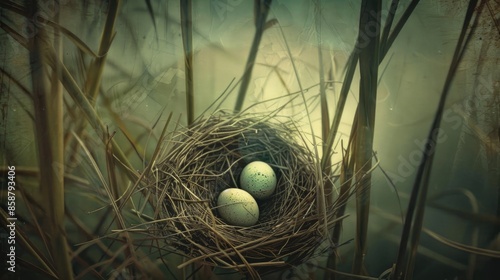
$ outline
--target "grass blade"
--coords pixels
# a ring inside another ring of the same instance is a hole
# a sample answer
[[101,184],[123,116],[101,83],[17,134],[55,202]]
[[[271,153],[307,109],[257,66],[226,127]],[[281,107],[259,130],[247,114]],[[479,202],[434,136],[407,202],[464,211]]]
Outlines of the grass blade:
[[156,23],[155,19],[154,12],[151,2],[151,0],[145,0],[147,6],[148,12],[151,18],[155,32],[157,35],[157,30]]
[[[331,124],[323,155],[322,163],[322,167],[325,168],[327,160],[331,154],[334,141],[341,119],[343,111],[354,75],[360,54],[355,50],[351,54],[348,60],[346,71],[339,98],[335,112],[334,118]],[[405,11],[402,17],[398,22],[387,42],[384,42],[385,50],[381,51],[379,55],[379,64],[385,56],[410,16],[420,0],[413,0]]]
[[[447,96],[456,71],[467,44],[469,40],[466,40],[466,34],[477,4],[478,0],[470,0],[460,35],[441,95],[437,111],[426,141],[423,157],[418,169],[415,181],[412,190],[400,244],[397,261],[392,275],[392,279],[406,279],[411,278],[414,263],[424,216],[425,204],[432,166],[433,159],[436,148],[437,136],[444,109]],[[407,253],[408,241],[411,241],[411,248],[409,253]],[[483,1],[481,6],[485,5]]]
[[367,249],[366,240],[367,242],[371,184],[371,176],[374,133],[379,58],[378,60],[379,46],[379,34],[364,32],[372,27],[374,22],[373,15],[378,15],[375,20],[376,30],[380,30],[380,18],[382,2],[366,0],[361,3],[361,11],[359,29],[359,36],[357,42],[357,47],[359,51],[360,78],[359,97],[359,102],[356,114],[356,140],[354,143],[354,153],[356,181],[360,185],[356,189],[356,225],[355,252],[352,273],[360,275],[364,274],[364,258]]
[[[315,24],[316,32],[318,57],[319,73],[319,81],[320,101],[321,119],[322,139],[326,139],[328,138],[330,126],[329,122],[329,118],[328,102],[326,94],[325,73],[324,69],[322,46],[321,32],[322,9],[320,1],[314,1],[315,11]],[[333,205],[333,188],[334,190],[333,182],[326,179],[324,187],[325,201],[325,205],[329,207]],[[331,157],[327,157],[326,166],[324,167],[320,164],[320,169],[328,176],[332,175],[332,170]],[[324,153],[326,143],[324,140],[322,146],[322,150]]]
[[[394,28],[394,29],[390,35],[387,39],[384,38],[383,44],[383,49],[381,48],[379,56],[379,61],[381,62],[385,57],[385,56],[402,29],[413,12],[420,0],[412,0],[408,7],[404,12],[401,18],[398,22]],[[392,10],[397,8],[391,5],[391,12]],[[386,28],[390,28],[391,27],[386,24]],[[389,14],[389,17],[392,17],[394,15]],[[383,34],[386,36],[388,35]],[[385,29],[384,32],[386,31]]]
[[181,12],[181,27],[183,43],[184,52],[185,72],[185,84],[187,107],[187,114],[188,126],[194,121],[194,91],[193,68],[193,52],[192,35],[193,31],[192,22],[192,0],[182,0],[180,4]]
[[321,4],[318,0],[314,1],[315,9],[315,24],[317,41],[318,47],[317,46],[318,53],[319,75],[319,87],[320,95],[321,111],[322,133],[322,139],[327,139],[329,132],[329,117],[328,106],[326,96],[326,90],[324,69],[323,56],[321,48],[322,43],[321,36],[321,22],[322,16],[321,11],[322,9]]
[[344,109],[352,82],[357,65],[359,57],[359,52],[353,51],[350,56],[348,60],[346,71],[339,98],[335,112],[329,131],[328,137],[325,144],[321,162],[322,169],[325,170],[330,159],[332,154],[333,145],[343,113]]
[[[69,250],[65,236],[64,221],[65,212],[64,205],[64,154],[63,131],[63,100],[62,91],[58,81],[61,68],[55,67],[50,74],[53,85],[49,87],[47,76],[48,70],[44,60],[44,41],[48,40],[44,29],[35,26],[35,33],[39,34],[28,39],[28,47],[32,78],[33,98],[35,117],[35,133],[37,145],[40,174],[40,192],[42,199],[42,206],[45,213],[42,226],[49,237],[49,252],[54,262],[58,277],[64,279],[73,279],[72,267],[69,257]],[[28,15],[36,15],[38,11],[37,1],[26,1]],[[60,37],[56,33],[55,40],[59,41]],[[57,42],[56,48],[60,47],[60,42]],[[60,51],[55,55],[60,55]]]
[[248,57],[240,87],[237,98],[236,104],[234,110],[237,112],[241,111],[247,90],[251,79],[252,73],[261,39],[266,26],[266,22],[267,16],[269,12],[272,0],[255,0],[255,23],[256,29],[250,52]]
[[[37,21],[41,23],[47,24],[49,26],[53,28],[57,31],[63,34],[71,41],[82,51],[87,54],[91,55],[93,57],[97,57],[98,55],[92,51],[90,47],[86,44],[77,36],[73,33],[64,27],[53,21],[47,18],[43,17],[43,13],[37,15]],[[14,3],[8,1],[6,2],[0,2],[0,8],[3,8],[27,18],[28,16],[26,12],[23,7]]]
[[380,41],[380,50],[384,50],[386,49],[386,45],[392,25],[397,8],[399,4],[399,0],[392,0],[389,10],[389,12],[386,19]]
[[[61,80],[63,85],[78,106],[83,112],[85,116],[85,120],[90,123],[103,143],[106,143],[105,133],[105,127],[94,108],[92,106],[90,102],[78,86],[69,72],[64,66],[61,61],[56,58],[53,53],[51,54],[47,54],[48,62],[51,67],[58,67],[59,64],[62,69]],[[117,157],[121,164],[122,169],[126,172],[130,179],[135,181],[138,177],[133,168],[117,143],[112,138],[111,142],[115,156]]]
[[96,99],[101,82],[101,79],[107,57],[107,53],[109,50],[115,34],[114,28],[120,5],[121,0],[110,0],[109,5],[106,21],[103,32],[102,32],[100,44],[98,52],[98,56],[93,61],[91,65],[88,69],[87,75],[87,79],[84,88],[84,92],[89,96],[92,103],[94,104]]
[[[341,217],[344,215],[348,200],[350,196],[352,181],[354,170],[354,162],[351,158],[351,143],[355,142],[356,134],[355,124],[352,128],[351,137],[348,145],[344,152],[343,146],[342,148],[343,155],[341,164],[340,183],[340,189],[338,197],[336,201],[337,212],[336,217]],[[332,242],[336,247],[340,242],[340,236],[342,228],[342,219],[341,219],[335,223],[332,232]],[[327,265],[328,268],[334,270],[337,268],[337,255],[333,253],[328,256]],[[330,273],[326,275],[328,279],[336,280],[336,274]]]
[[[16,238],[19,238],[18,244],[23,246],[23,249],[27,251],[30,255],[42,265],[43,269],[41,268],[39,269],[48,275],[56,279],[56,273],[54,269],[53,265],[44,255],[33,243],[30,239],[28,234],[22,229],[18,227],[16,234]],[[2,209],[0,209],[0,215],[2,219],[2,226],[7,232],[8,230],[7,225],[10,223],[8,218],[10,218],[6,212]]]

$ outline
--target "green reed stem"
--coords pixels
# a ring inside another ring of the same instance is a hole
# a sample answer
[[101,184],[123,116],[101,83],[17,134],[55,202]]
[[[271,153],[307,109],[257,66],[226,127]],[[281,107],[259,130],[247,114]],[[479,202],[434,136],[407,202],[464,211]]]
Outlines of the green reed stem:
[[[54,68],[50,74],[51,86],[47,82],[47,69],[44,59],[42,38],[47,39],[44,29],[34,25],[33,26],[36,35],[28,39],[28,46],[32,79],[33,100],[35,116],[35,128],[40,174],[40,194],[42,198],[42,206],[44,212],[42,226],[49,237],[49,252],[54,264],[58,277],[62,279],[73,279],[72,269],[67,242],[65,235],[64,220],[65,215],[64,202],[64,154],[63,131],[63,99],[62,88],[59,82],[60,68]],[[27,20],[34,18],[38,10],[37,1],[25,1],[29,16]],[[57,55],[60,56],[62,51],[59,33],[55,32],[54,38]]]
[[[364,0],[361,5],[361,10],[359,30],[359,36],[357,42],[357,46],[359,50],[360,80],[359,101],[357,115],[357,126],[355,147],[355,166],[356,182],[360,185],[356,189],[356,215],[357,213],[356,225],[355,252],[353,264],[353,274],[362,274],[364,271],[364,256],[366,255],[367,247],[368,226],[370,201],[371,181],[372,158],[377,92],[378,73],[379,35],[377,32],[373,33],[368,31],[372,29],[380,30],[380,15],[382,3],[381,1]],[[377,15],[375,19],[373,15]]]
[[[47,51],[46,58],[47,56],[47,62],[52,68],[61,67],[61,76],[60,78],[63,85],[66,90],[84,114],[85,118],[94,129],[99,139],[105,144],[107,140],[105,134],[106,128],[91,103],[79,87],[74,79],[64,65],[61,60],[58,60],[54,53]],[[138,176],[120,147],[112,138],[111,142],[115,156],[120,162],[120,166],[125,173],[132,181],[136,180]]]
[[[352,180],[354,172],[354,160],[352,160],[353,156],[351,155],[352,149],[352,145],[356,140],[356,125],[357,121],[355,121],[351,130],[349,142],[344,155],[344,148],[342,147],[343,156],[342,157],[340,179],[340,189],[336,204],[337,209],[336,218],[344,216],[345,211],[349,197],[351,192]],[[336,247],[340,242],[340,236],[342,228],[342,219],[339,219],[334,225],[332,232],[332,242]],[[334,270],[337,269],[337,255],[333,252],[328,256],[327,263],[327,267]],[[337,275],[334,273],[327,273],[324,278],[335,280]]]
[[235,106],[235,112],[241,111],[247,90],[251,79],[253,68],[255,64],[257,54],[261,39],[266,27],[266,22],[267,16],[269,12],[272,0],[255,0],[255,10],[254,12],[256,29],[250,52],[246,64],[244,73],[242,79]]
[[[397,258],[392,275],[392,280],[407,279],[411,279],[415,261],[420,235],[422,229],[427,193],[431,174],[434,155],[436,150],[438,133],[448,94],[457,69],[470,38],[470,36],[466,38],[466,34],[469,30],[469,26],[479,0],[470,0],[459,38],[449,70],[442,91],[437,111],[427,138],[423,155],[421,162],[417,171],[416,177],[411,194]],[[474,24],[470,31],[469,35],[472,33],[477,23],[477,16]],[[410,250],[407,254],[409,240],[410,242]],[[481,7],[484,5],[484,1],[482,1]]]
[[321,161],[321,165],[323,170],[327,167],[332,155],[333,144],[339,127],[343,112],[347,99],[352,82],[359,58],[359,54],[354,50],[351,54],[348,60],[347,65],[346,73],[342,85],[338,102],[336,107],[335,112],[324,147],[323,155]]
[[[337,133],[347,98],[358,62],[359,54],[355,49],[351,54],[348,60],[346,72],[342,86],[334,117],[331,124],[328,137],[326,141],[325,149],[323,153],[322,163],[322,167],[325,168],[328,159],[331,155],[334,141]],[[379,63],[380,64],[407,21],[413,12],[420,0],[413,0],[403,14],[401,18],[397,23],[390,35],[383,35],[383,41],[381,41],[385,49],[380,48]],[[384,30],[390,31],[392,23],[390,17],[394,17],[395,10],[392,12],[397,6],[392,5],[389,15],[389,19],[386,23]]]
[[390,11],[386,25],[384,30],[383,39],[382,44],[383,42],[383,48],[380,49],[379,60],[381,62],[396,39],[409,18],[412,14],[420,0],[412,0],[397,23],[390,35],[385,34],[385,30],[389,31],[392,24],[392,19],[394,15],[395,11],[392,14],[392,9],[396,9],[398,7],[391,5]]
[[[325,74],[324,70],[323,53],[321,47],[322,46],[321,29],[322,12],[321,1],[314,1],[315,9],[315,26],[316,30],[318,58],[319,72],[319,87],[320,95],[321,115],[321,119],[322,139],[325,140],[328,138],[330,126],[329,123],[329,118],[328,102],[326,94]],[[324,192],[326,196],[325,202],[328,207],[331,207],[333,203],[333,184],[331,180],[326,180],[324,187]],[[332,174],[331,157],[326,157],[327,160],[325,166],[320,166],[321,170],[328,176]],[[326,143],[324,140],[322,146],[323,153],[326,149]]]
[[[380,49],[382,53],[383,51],[385,56],[385,51],[389,49],[386,47],[388,40],[389,35],[391,30],[394,19],[395,14],[400,1],[398,0],[392,0],[387,17],[386,21],[385,22],[383,31],[381,35],[380,44]],[[380,58],[381,57],[383,55],[379,54]],[[382,58],[379,59],[382,60]]]
[[[323,156],[321,162],[323,170],[327,167],[332,153],[333,145],[343,113],[343,112],[347,98],[352,82],[359,58],[359,52],[356,48],[351,54],[348,60],[346,71],[342,85],[340,95],[332,122],[330,128],[329,133],[324,146]],[[394,29],[390,32],[393,20],[393,18],[397,8],[397,1],[392,2],[389,15],[385,25],[381,43],[383,47],[379,46],[379,51],[378,64],[380,64],[407,21],[420,0],[413,0],[403,14],[401,18],[397,23]],[[332,233],[332,240],[339,240],[340,234],[340,230],[342,221],[339,221]],[[330,256],[329,261],[330,268],[335,268],[335,256]],[[356,151],[353,147],[350,157],[355,156]],[[352,172],[352,167],[350,168],[345,167],[345,172],[349,171]],[[358,122],[355,118],[354,124],[355,126]],[[351,139],[353,136],[353,132],[351,132]],[[343,175],[349,177],[347,173]],[[342,207],[340,215],[343,213]],[[359,116],[357,112],[355,116]],[[342,197],[346,195],[340,194]],[[341,184],[344,186],[345,182]],[[360,27],[360,33],[362,30]]]
[[182,35],[184,51],[185,73],[185,84],[187,107],[187,114],[188,124],[192,124],[194,120],[194,91],[193,68],[193,54],[192,33],[193,29],[192,24],[192,0],[182,0],[180,4],[181,26]]
[[90,98],[91,102],[94,106],[101,82],[102,75],[104,68],[106,62],[107,54],[111,46],[115,33],[114,28],[120,5],[121,0],[110,0],[109,5],[108,12],[105,25],[101,37],[100,44],[98,52],[98,56],[93,61],[87,72],[87,77],[85,86],[84,91]]

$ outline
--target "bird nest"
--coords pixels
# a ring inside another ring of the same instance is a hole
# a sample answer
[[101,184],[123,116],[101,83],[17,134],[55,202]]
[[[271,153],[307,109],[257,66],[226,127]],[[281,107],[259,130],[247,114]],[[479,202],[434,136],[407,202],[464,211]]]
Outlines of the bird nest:
[[[320,180],[325,179],[316,170],[314,155],[305,148],[304,141],[297,129],[291,121],[276,123],[269,117],[234,115],[221,113],[197,121],[188,128],[173,132],[166,143],[167,147],[163,156],[158,160],[153,177],[153,190],[158,208],[155,226],[156,236],[162,236],[169,248],[173,249],[187,257],[188,261],[180,265],[180,267],[196,262],[211,266],[237,269],[246,273],[260,273],[265,270],[274,270],[297,265],[304,262],[314,251],[324,238],[323,233],[333,211],[318,211],[318,203]],[[246,164],[257,160],[268,163],[275,171],[277,178],[276,190],[270,199],[259,201],[260,216],[257,224],[249,227],[232,226],[224,222],[217,213],[217,196],[225,189],[238,187],[240,173]],[[301,139],[302,144],[297,143],[297,139]]]

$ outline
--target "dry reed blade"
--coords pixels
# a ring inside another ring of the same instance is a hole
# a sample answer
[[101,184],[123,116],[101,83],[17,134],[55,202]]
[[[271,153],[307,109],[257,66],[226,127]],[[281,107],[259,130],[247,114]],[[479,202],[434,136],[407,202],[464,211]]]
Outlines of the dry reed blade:
[[[347,204],[348,199],[350,195],[354,170],[354,160],[351,160],[351,148],[352,144],[355,140],[356,136],[356,124],[352,128],[351,136],[347,147],[345,150],[345,154],[342,146],[343,157],[342,157],[340,179],[340,189],[338,197],[336,201],[337,211],[336,217],[340,217],[344,215]],[[332,241],[335,247],[340,243],[340,236],[342,229],[342,220],[338,220],[334,225],[332,232]],[[337,255],[333,252],[328,256],[327,263],[327,268],[335,270],[337,266]],[[336,279],[336,274],[328,273],[325,275],[325,279]]]
[[333,145],[343,113],[344,109],[352,82],[357,65],[359,57],[358,52],[354,50],[351,54],[348,60],[347,65],[346,72],[342,86],[338,102],[336,107],[334,116],[329,130],[329,134],[326,140],[326,145],[324,145],[324,149],[322,158],[321,162],[322,166],[322,170],[326,168],[332,154]]
[[[376,25],[375,29],[380,31],[380,14],[382,5],[381,1],[376,1],[364,0],[361,5],[361,11],[359,29],[359,36],[357,42],[357,46],[359,50],[360,79],[359,98],[359,102],[356,114],[357,120],[356,142],[354,143],[355,155],[355,164],[356,182],[360,184],[356,189],[356,225],[355,252],[352,272],[359,275],[364,274],[364,256],[366,256],[370,199],[371,180],[372,158],[376,103],[377,97],[378,68],[379,62],[378,56],[379,50],[379,34],[368,33],[364,30],[369,30],[373,25],[374,21]],[[378,16],[373,20],[373,15]]]
[[[39,269],[48,275],[56,279],[57,275],[53,266],[50,262],[37,247],[31,241],[29,237],[21,227],[16,230],[16,238],[20,238],[15,242],[22,246],[25,250],[36,260],[43,266],[43,269]],[[0,212],[2,219],[2,225],[7,231],[6,225],[10,223],[8,220],[9,217],[5,211],[1,208]]]
[[[37,14],[37,22],[45,24],[55,29],[55,31],[60,32],[68,38],[72,42],[83,52],[90,55],[94,58],[98,56],[90,47],[77,36],[72,32],[67,29],[56,22],[44,17],[44,13]],[[0,8],[3,8],[20,15],[24,17],[28,16],[26,12],[23,7],[14,3],[10,1],[0,2]]]
[[[61,61],[56,57],[54,53],[48,53],[47,56],[48,61],[47,61],[52,68],[59,67],[62,69],[61,78],[62,83],[67,91],[84,114],[85,116],[85,120],[89,122],[97,134],[100,140],[104,143],[106,142],[104,131],[106,131],[105,127],[97,113],[88,99],[79,87],[72,76]],[[131,180],[135,181],[138,176],[131,165],[118,144],[112,139],[111,142],[113,146],[113,150],[115,155],[121,163],[122,170],[128,175]]]
[[[446,99],[453,81],[456,72],[464,53],[477,25],[478,20],[482,12],[485,5],[485,1],[481,1],[479,5],[477,0],[470,0],[464,21],[455,51],[444,85],[435,118],[428,136],[426,144],[426,151],[430,151],[430,154],[425,153],[421,163],[423,171],[421,174],[417,173],[416,184],[422,185],[421,190],[417,203],[414,227],[412,228],[410,242],[410,253],[407,268],[405,272],[406,277],[411,280],[416,260],[417,251],[424,217],[426,200],[428,188],[432,170],[433,159],[437,144],[437,135],[436,131],[439,131],[443,113],[445,109]],[[469,267],[474,267],[475,263],[475,256],[471,253]],[[473,271],[469,269],[467,272],[469,279],[473,279]],[[474,21],[471,23],[473,15],[476,14]],[[475,230],[473,236],[477,235]],[[418,175],[423,175],[421,179]]]
[[[0,67],[0,72],[2,75],[0,76],[3,82],[4,76],[10,81],[17,87],[19,88],[24,95],[30,98],[31,98],[31,94],[29,90],[17,79],[8,72],[3,69],[3,67]],[[19,104],[21,104],[22,107],[24,112],[29,116],[32,121],[34,121],[34,117],[32,113],[28,108],[28,107],[21,102],[20,101],[18,96],[7,93],[5,96],[8,101],[8,98],[12,97],[17,100]],[[10,92],[11,91],[10,86],[9,85],[8,91]]]
[[[151,160],[147,166],[136,181],[133,186],[125,191],[122,197],[123,201],[129,201],[134,192],[142,181],[145,176],[149,175],[153,167],[156,163],[156,161],[160,153],[161,147],[162,149],[162,144],[165,140],[167,128],[170,123],[173,114],[172,111],[169,115],[167,120],[163,128],[159,139],[152,156]],[[125,204],[125,203],[122,203],[119,205],[120,211]],[[149,201],[152,205],[154,205],[151,197]]]
[[[74,79],[57,55],[52,47],[48,46],[44,46],[45,51],[43,54],[49,66],[55,71],[55,69],[60,69],[61,73],[60,79],[63,85],[75,102],[76,105],[82,110],[86,117],[85,120],[89,121],[92,126],[101,140],[105,143],[104,135],[105,127],[86,95],[79,87]],[[137,175],[120,148],[113,139],[114,154],[118,157],[124,170],[129,176],[133,180],[137,179]],[[1,21],[0,22],[0,27],[3,29],[15,40],[24,47],[29,50],[28,41],[16,31]]]
[[385,21],[383,30],[380,41],[380,50],[384,50],[389,49],[386,46],[391,29],[393,22],[395,13],[396,13],[400,0],[392,0],[390,6],[386,21]]
[[154,14],[154,11],[151,2],[151,0],[145,0],[145,2],[147,6],[148,12],[151,18],[156,35],[157,33],[157,29],[156,22]]
[[[468,200],[472,214],[477,215],[479,214],[479,203],[477,199],[471,191],[462,189],[455,190],[451,190],[447,192],[445,191],[440,194],[442,196],[453,194],[461,194]],[[474,279],[474,273],[476,265],[477,256],[472,253],[469,256],[469,263],[466,274],[466,279]],[[471,236],[471,243],[470,241],[471,246],[478,247],[478,242],[479,228],[477,224],[474,224]],[[431,201],[431,199],[428,200]]]
[[1,28],[17,42],[26,49],[28,49],[28,40],[25,38],[18,32],[7,24],[2,21],[0,17],[0,28]]
[[[412,0],[408,6],[408,7],[404,12],[400,19],[386,40],[384,36],[383,46],[384,48],[380,50],[379,57],[380,63],[385,57],[385,56],[402,29],[413,12],[420,0]],[[390,29],[389,22],[389,20],[386,24],[386,28]],[[398,7],[391,5],[390,11]],[[389,19],[393,17],[393,15],[389,13]]]
[[105,25],[101,36],[100,47],[99,45],[98,56],[92,62],[87,72],[87,79],[84,87],[84,91],[89,97],[93,106],[94,106],[101,82],[102,75],[104,68],[106,62],[107,54],[111,46],[111,44],[115,34],[114,28],[120,5],[121,0],[110,0],[108,6],[108,12]]
[[[429,202],[428,205],[431,207],[442,211],[457,217],[476,223],[489,224],[487,225],[498,227],[500,226],[500,218],[494,215],[487,214],[473,213],[459,209],[455,209],[451,207],[442,205],[435,202]],[[428,200],[431,201],[433,199]]]
[[[64,207],[64,155],[63,132],[63,100],[62,91],[58,81],[60,71],[58,67],[52,69],[51,77],[57,81],[50,88],[47,79],[47,67],[44,57],[43,40],[48,41],[45,30],[35,26],[36,35],[28,39],[28,46],[32,78],[33,98],[35,117],[35,129],[40,175],[40,194],[42,198],[42,205],[45,216],[41,225],[49,236],[49,251],[55,266],[58,277],[65,279],[73,279],[73,276],[67,241],[65,236],[64,221],[65,212]],[[37,1],[26,1],[28,19],[34,18],[38,11]],[[55,36],[56,41],[61,39]]]
[[137,156],[141,161],[143,160],[144,150],[140,144],[135,141],[133,136],[131,132],[127,127],[123,119],[121,118],[120,118],[119,114],[112,110],[111,100],[110,98],[106,96],[102,96],[104,105],[108,110],[109,113],[114,121],[116,125],[123,134],[127,140],[130,144],[130,146],[135,152]]
[[[323,155],[322,164],[323,169],[326,166],[328,158],[325,158],[331,156],[333,145],[341,119],[354,74],[357,65],[359,54],[355,49],[351,54],[348,61],[345,75],[335,113],[333,120],[331,124]],[[405,11],[387,40],[384,39],[384,49],[380,49],[379,59],[379,63],[383,60],[388,51],[411,15],[419,1],[420,0],[413,0]],[[390,29],[389,20],[386,24],[386,28]],[[397,6],[391,6],[391,10],[398,7]],[[394,15],[389,14],[390,18]]]
[[[424,216],[426,198],[428,189],[434,154],[436,149],[437,136],[445,106],[446,99],[448,95],[454,76],[470,38],[466,36],[478,2],[478,0],[470,0],[462,28],[441,94],[436,114],[427,137],[423,157],[417,171],[416,178],[412,190],[400,244],[397,261],[392,275],[392,279],[411,279],[413,269]],[[407,254],[408,246],[408,240],[411,244],[410,250]],[[473,32],[476,23],[475,21],[469,35]],[[484,6],[484,1],[482,1],[481,7]]]
[[319,158],[319,154],[311,118],[309,107],[305,97],[304,90],[295,63],[294,59],[287,40],[282,27],[278,22],[280,32],[285,44],[287,52],[299,87],[300,97],[302,98],[305,110],[309,125],[309,128],[311,133],[315,159],[316,160],[315,169],[315,173],[319,178],[318,179],[316,203],[318,211],[323,218],[323,229],[322,233],[324,237],[328,237],[328,222],[327,207],[325,197],[325,184],[323,178],[323,169]]
[[[315,9],[315,26],[316,30],[317,44],[319,71],[319,83],[321,114],[321,121],[322,137],[323,141],[322,150],[324,153],[326,144],[325,140],[328,138],[329,132],[329,117],[328,104],[326,94],[326,89],[323,56],[321,47],[322,43],[321,36],[321,24],[322,16],[321,11],[322,9],[320,1],[314,1]],[[333,189],[334,187],[332,181],[326,179],[324,186],[325,204],[329,208],[333,203]],[[320,167],[324,173],[328,176],[330,176],[332,172],[331,157],[327,157],[326,167],[320,166]]]
[[116,201],[119,199],[120,193],[117,186],[118,186],[117,175],[115,169],[115,165],[114,158],[112,153],[112,149],[110,143],[111,139],[114,137],[115,133],[109,134],[109,131],[107,132],[108,136],[107,135],[108,140],[106,144],[106,164],[108,177],[108,181],[110,185],[111,195],[110,200],[114,200]]
[[[334,117],[330,127],[329,134],[324,147],[323,156],[321,162],[323,170],[327,166],[332,153],[333,145],[343,113],[348,94],[350,89],[356,68],[359,58],[359,53],[355,48],[349,58],[347,64],[344,79],[341,90]],[[413,1],[405,12],[400,20],[399,20],[390,37],[387,35],[383,35],[385,51],[379,48],[379,63],[380,63],[406,22],[413,11],[418,1]],[[389,32],[393,20],[390,18],[386,23],[385,29]],[[397,7],[394,3],[391,6],[391,14],[388,16],[392,17]],[[332,236],[334,239],[338,239],[337,233]],[[332,259],[331,264],[335,263]],[[388,40],[384,38],[389,37]]]
[[253,68],[255,64],[257,54],[261,39],[266,27],[266,20],[271,6],[272,0],[254,0],[254,9],[255,25],[256,29],[250,52],[247,60],[245,68],[237,98],[235,106],[234,111],[237,112],[241,111],[247,90],[251,79]]
[[[463,244],[459,242],[451,240],[423,226],[421,232],[426,234],[435,240],[445,245],[458,250],[472,254],[478,255],[486,257],[495,258],[500,259],[500,250],[495,250],[480,248],[476,246],[469,245]],[[395,223],[400,223],[399,217],[391,213],[386,212],[381,209],[377,207],[373,207],[374,211],[375,211],[386,219],[391,221]],[[461,265],[464,269],[465,269],[465,265]]]
[[[126,229],[126,224],[120,208],[119,203],[122,197],[120,192],[118,192],[116,177],[113,164],[115,159],[113,154],[112,143],[112,138],[109,136],[106,148],[106,160],[109,176],[109,184],[105,179],[98,165],[85,144],[75,133],[74,136],[86,154],[97,175],[109,199],[109,204],[115,215],[113,216],[112,221],[116,221],[118,228],[122,229]],[[123,233],[126,244],[125,248],[123,248],[132,260],[138,260],[133,243],[131,238],[129,232],[125,231]],[[125,204],[127,202],[121,202],[121,204]],[[118,195],[114,195],[115,192]]]
[[[123,193],[120,188],[119,190],[115,164],[115,159],[113,155],[113,151],[111,141],[114,135],[109,135],[108,140],[106,146],[106,164],[108,176],[108,181],[110,186],[109,199],[112,203],[120,201],[120,205],[124,205],[132,200],[121,200],[121,194]],[[127,260],[137,260],[137,257],[133,243],[129,233],[125,232],[123,235],[124,242],[126,243],[125,256]],[[121,209],[118,205],[115,207],[115,214],[117,217],[116,222],[118,229],[125,229],[126,227],[124,220],[122,216]],[[132,277],[135,275],[135,271],[131,268],[129,272]]]
[[322,10],[321,3],[317,0],[314,1],[315,9],[315,26],[316,30],[317,44],[319,71],[319,86],[321,109],[322,136],[322,139],[327,139],[329,132],[329,118],[328,105],[326,97],[326,93],[325,76],[324,69],[323,56],[321,47],[322,43],[321,36],[322,29],[321,28],[321,21],[322,17],[321,10]]
[[423,228],[422,231],[430,236],[434,239],[446,245],[459,250],[475,255],[479,255],[487,257],[492,258],[500,259],[500,251],[481,248],[474,246],[464,244],[446,238],[430,230]]
[[[115,31],[114,28],[120,6],[121,0],[111,0],[109,2],[106,20],[104,27],[101,34],[97,56],[93,59],[84,76],[85,79],[82,91],[90,106],[90,107],[94,107],[96,103],[101,83],[102,76],[106,62],[108,52],[111,47],[112,42],[115,35]],[[86,128],[88,119],[84,118],[78,118],[75,125],[75,130],[80,136]],[[68,150],[76,152],[78,146],[74,139],[70,139],[73,141],[67,141],[69,148]],[[104,134],[105,130],[104,129],[100,131],[97,131],[102,141],[105,142]],[[76,106],[80,107],[82,105],[77,101],[75,99]],[[62,60],[55,60],[54,65],[57,65],[57,62]],[[67,92],[71,92],[68,88]],[[71,134],[66,135],[71,137]],[[125,159],[124,154],[122,159]],[[62,61],[60,64],[63,65]]]
[[[22,185],[18,183],[18,189],[21,195],[26,202],[26,209],[32,221],[32,226],[35,230],[36,234],[40,237],[43,247],[46,251],[44,252],[50,252],[48,236],[44,234],[44,231],[41,224],[42,221],[39,221],[39,218],[36,213],[43,211],[43,206],[40,204],[43,203],[38,197],[37,193],[32,194],[25,189]],[[55,268],[41,252],[42,248],[39,249],[31,244],[26,246],[31,246],[30,250],[36,250],[35,258],[39,259],[45,265],[50,266],[50,270],[54,271]],[[38,168],[33,170],[34,178],[39,178],[39,172]],[[29,236],[24,234],[25,239],[29,241]],[[16,168],[16,174],[19,174],[18,171],[22,171]],[[23,235],[23,231],[19,230],[19,234]]]
[[192,36],[193,32],[192,21],[192,0],[182,0],[180,3],[181,27],[184,54],[185,72],[185,88],[186,92],[187,112],[187,122],[189,126],[194,120],[194,89],[193,66],[193,49]]

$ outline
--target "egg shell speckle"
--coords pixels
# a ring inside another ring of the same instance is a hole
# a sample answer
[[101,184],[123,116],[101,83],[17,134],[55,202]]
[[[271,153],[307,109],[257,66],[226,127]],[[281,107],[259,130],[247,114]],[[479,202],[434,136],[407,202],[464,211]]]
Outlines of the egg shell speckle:
[[274,171],[270,165],[264,162],[260,161],[254,161],[245,166],[240,176],[240,184],[241,188],[249,192],[254,198],[259,199],[265,199],[270,197],[274,193],[276,186],[277,180],[276,175]]
[[230,188],[221,192],[217,201],[218,211],[223,220],[225,220],[228,224],[236,226],[251,226],[257,223],[259,216],[259,208],[257,202],[247,191],[236,188]]

